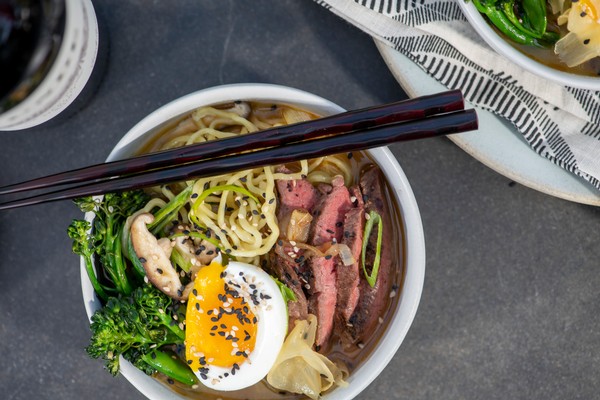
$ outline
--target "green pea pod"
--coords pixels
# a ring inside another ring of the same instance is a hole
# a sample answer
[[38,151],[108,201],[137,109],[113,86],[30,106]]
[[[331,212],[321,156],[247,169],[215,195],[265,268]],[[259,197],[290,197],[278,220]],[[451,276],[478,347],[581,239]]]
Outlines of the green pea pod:
[[185,384],[190,386],[197,383],[197,378],[188,365],[187,365],[177,358],[174,358],[168,353],[156,349],[151,352],[142,356],[143,360],[158,371],[171,378]]

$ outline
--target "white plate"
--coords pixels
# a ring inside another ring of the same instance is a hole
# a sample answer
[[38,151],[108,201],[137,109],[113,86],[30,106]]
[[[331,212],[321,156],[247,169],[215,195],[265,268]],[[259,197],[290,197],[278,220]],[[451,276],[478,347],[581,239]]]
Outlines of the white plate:
[[[589,183],[535,153],[515,128],[507,122],[491,113],[477,108],[480,124],[479,130],[448,136],[452,141],[476,159],[497,172],[523,185],[553,196],[575,202],[592,205],[600,205],[600,192]],[[439,92],[447,89],[401,53],[376,40],[375,42],[382,56],[395,78],[410,97],[420,96]]]

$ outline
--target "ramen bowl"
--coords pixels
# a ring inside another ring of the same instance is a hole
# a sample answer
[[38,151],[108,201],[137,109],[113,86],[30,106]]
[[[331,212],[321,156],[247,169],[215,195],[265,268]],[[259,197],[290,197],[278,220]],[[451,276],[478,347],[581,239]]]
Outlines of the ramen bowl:
[[[378,148],[368,151],[368,155],[382,170],[387,180],[390,194],[400,215],[402,238],[398,244],[402,249],[404,261],[402,278],[384,329],[378,341],[373,345],[369,354],[362,358],[359,366],[355,368],[347,379],[348,385],[344,387],[338,387],[326,393],[322,398],[330,400],[350,399],[356,396],[374,380],[390,361],[401,344],[407,333],[417,310],[423,286],[425,267],[425,250],[423,230],[419,210],[408,180],[391,152],[386,148]],[[169,121],[175,120],[201,106],[217,104],[240,100],[285,104],[323,116],[339,113],[344,111],[341,107],[320,97],[300,90],[282,86],[263,84],[236,84],[211,88],[192,93],[167,104],[150,114],[131,129],[118,143],[108,157],[107,162],[130,156],[140,149]],[[150,399],[181,399],[186,398],[155,378],[148,376],[129,363],[121,359],[121,373],[133,386]],[[102,306],[95,294],[82,261],[81,268],[81,280],[86,312],[89,318]],[[220,397],[227,398],[227,393],[223,393]]]
[[526,70],[538,76],[562,85],[577,88],[596,90],[600,90],[600,78],[596,76],[577,74],[567,67],[561,68],[547,65],[527,55],[521,51],[507,39],[500,34],[487,22],[485,18],[477,9],[471,1],[458,0],[458,3],[469,23],[486,43],[499,54]]

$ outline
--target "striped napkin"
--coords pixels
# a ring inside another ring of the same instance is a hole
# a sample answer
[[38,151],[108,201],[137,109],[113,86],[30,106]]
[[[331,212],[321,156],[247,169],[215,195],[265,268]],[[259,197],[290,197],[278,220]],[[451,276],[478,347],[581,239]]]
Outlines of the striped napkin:
[[382,41],[403,54],[448,88],[461,89],[470,103],[511,121],[535,151],[565,169],[581,177],[600,190],[600,92],[565,87],[536,76],[522,69],[496,53],[481,39],[464,17],[457,2],[462,0],[314,0],[329,10],[375,38]]

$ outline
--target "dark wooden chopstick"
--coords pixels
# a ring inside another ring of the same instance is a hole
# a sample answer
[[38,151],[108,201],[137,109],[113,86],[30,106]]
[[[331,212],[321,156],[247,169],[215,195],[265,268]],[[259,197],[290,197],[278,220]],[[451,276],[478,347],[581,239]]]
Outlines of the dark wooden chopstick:
[[478,125],[477,116],[474,110],[464,110],[428,117],[422,119],[355,131],[342,135],[331,136],[240,154],[230,157],[213,158],[192,164],[185,164],[163,169],[116,178],[105,181],[91,183],[0,204],[0,210],[38,204],[46,202],[135,189],[178,181],[194,179],[268,165],[275,165],[303,159],[373,148],[397,142],[457,133],[476,129]]
[[100,164],[6,186],[0,188],[0,195],[69,184],[98,181],[108,178],[166,167],[175,163],[185,163],[237,153],[249,150],[281,145],[339,133],[365,129],[370,127],[424,118],[428,116],[460,110],[464,108],[464,101],[461,91],[454,90],[422,97],[343,113],[310,121],[274,128],[253,133],[149,154],[128,159]]

